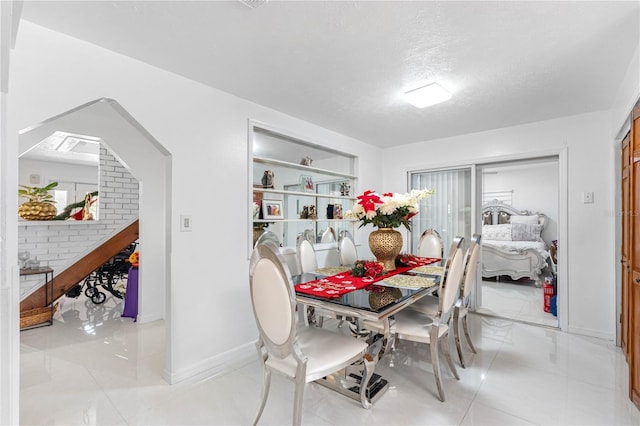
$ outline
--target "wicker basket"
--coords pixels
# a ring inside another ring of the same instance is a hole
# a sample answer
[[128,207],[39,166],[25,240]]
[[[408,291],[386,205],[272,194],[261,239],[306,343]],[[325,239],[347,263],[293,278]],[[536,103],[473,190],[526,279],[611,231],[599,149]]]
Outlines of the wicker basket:
[[37,308],[25,311],[20,313],[20,329],[26,328],[45,323],[51,321],[51,320],[57,309],[59,303],[57,303],[51,307],[45,307]]

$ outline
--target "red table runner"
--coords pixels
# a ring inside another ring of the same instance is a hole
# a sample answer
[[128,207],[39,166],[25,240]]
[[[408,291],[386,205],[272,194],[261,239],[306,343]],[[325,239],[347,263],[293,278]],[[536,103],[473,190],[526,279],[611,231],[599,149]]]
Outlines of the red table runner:
[[431,264],[442,260],[437,258],[423,258],[412,256],[410,265],[398,267],[394,270],[375,278],[361,277],[353,277],[351,271],[344,272],[318,279],[298,284],[294,287],[296,292],[327,298],[336,298],[355,290],[361,289],[389,277],[406,272],[416,267]]

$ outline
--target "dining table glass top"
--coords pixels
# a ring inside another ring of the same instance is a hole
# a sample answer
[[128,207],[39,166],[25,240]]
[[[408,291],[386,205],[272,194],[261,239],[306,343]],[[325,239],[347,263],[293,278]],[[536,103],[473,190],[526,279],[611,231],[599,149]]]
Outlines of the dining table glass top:
[[[350,291],[337,297],[330,298],[306,293],[296,292],[296,297],[298,302],[308,305],[331,310],[346,315],[353,315],[366,318],[377,319],[383,319],[398,311],[422,297],[433,293],[439,286],[441,275],[429,274],[419,271],[409,270],[402,273],[388,277],[364,287]],[[316,272],[299,275],[294,278],[294,285],[302,284],[323,278],[327,276]]]

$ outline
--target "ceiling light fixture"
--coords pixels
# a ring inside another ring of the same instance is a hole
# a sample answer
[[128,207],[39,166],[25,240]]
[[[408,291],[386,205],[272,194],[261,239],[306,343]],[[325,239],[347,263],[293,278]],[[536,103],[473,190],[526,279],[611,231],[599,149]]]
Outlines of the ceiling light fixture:
[[418,108],[423,108],[449,100],[452,96],[450,93],[437,83],[432,83],[404,93],[404,100]]
[[252,9],[255,9],[264,4],[268,2],[268,0],[237,0],[239,1],[246,6]]

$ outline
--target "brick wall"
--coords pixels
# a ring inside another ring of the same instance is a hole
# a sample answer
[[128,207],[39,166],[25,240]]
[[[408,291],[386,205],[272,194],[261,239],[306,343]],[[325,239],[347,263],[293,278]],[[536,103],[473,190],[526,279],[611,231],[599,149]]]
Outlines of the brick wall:
[[[96,247],[138,218],[139,185],[137,181],[104,146],[100,148],[100,176],[98,220],[92,221],[20,221],[18,231],[18,251],[29,251],[31,258],[37,257],[42,266],[48,265],[54,269],[54,274],[60,273]],[[26,298],[44,283],[44,276],[21,276],[20,285],[21,300]]]

